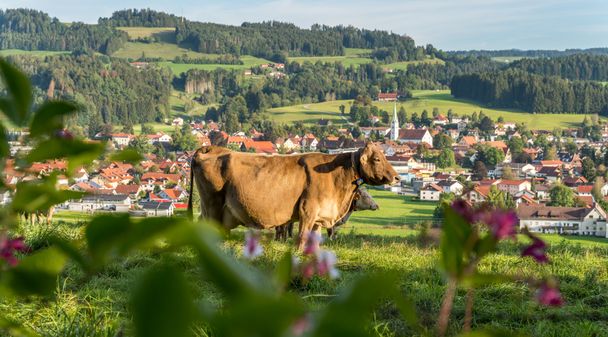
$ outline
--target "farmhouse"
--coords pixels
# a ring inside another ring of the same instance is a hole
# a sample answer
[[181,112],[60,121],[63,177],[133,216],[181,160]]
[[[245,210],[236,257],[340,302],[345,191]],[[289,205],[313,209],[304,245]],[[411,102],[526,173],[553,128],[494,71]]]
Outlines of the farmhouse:
[[440,195],[443,193],[443,189],[439,186],[433,183],[431,183],[420,189],[420,200],[427,201],[437,201],[440,199]]
[[380,93],[379,92],[377,101],[386,101],[388,102],[393,101],[391,102],[397,101],[398,97],[398,93],[394,92],[392,93]]
[[526,180],[501,180],[497,185],[498,190],[511,194],[513,196],[517,194],[518,192],[531,189],[531,185],[530,181]]
[[520,228],[528,227],[530,231],[536,232],[585,235],[606,237],[606,214],[597,204],[591,208],[583,207],[555,207],[540,205],[525,205],[521,204],[517,210],[518,216],[520,220]]
[[433,147],[433,138],[430,133],[427,129],[399,129],[399,135],[398,140],[404,143],[411,143],[418,144],[425,143],[432,147]]

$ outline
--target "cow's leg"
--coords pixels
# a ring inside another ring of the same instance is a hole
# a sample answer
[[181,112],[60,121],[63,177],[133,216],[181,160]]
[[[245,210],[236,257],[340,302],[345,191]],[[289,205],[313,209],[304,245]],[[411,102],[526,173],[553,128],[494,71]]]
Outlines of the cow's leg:
[[306,212],[301,212],[300,219],[299,231],[298,240],[298,249],[303,251],[309,236],[309,235],[313,230],[315,223],[316,214],[317,212],[306,214]]
[[289,225],[281,225],[283,226],[279,226],[275,227],[275,240],[278,241],[283,241],[285,230],[286,232],[286,228],[285,227]]
[[327,235],[329,240],[333,240],[334,238],[335,232],[335,228],[333,227],[331,228],[327,228]]
[[293,222],[289,222],[289,224],[287,226],[287,231],[286,231],[289,238],[293,238],[293,232],[294,224]]

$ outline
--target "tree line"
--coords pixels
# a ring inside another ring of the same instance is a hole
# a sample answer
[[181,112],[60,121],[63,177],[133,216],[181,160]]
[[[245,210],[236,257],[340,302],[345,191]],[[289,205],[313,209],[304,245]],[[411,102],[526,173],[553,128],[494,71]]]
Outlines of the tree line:
[[43,12],[30,9],[10,9],[0,10],[0,49],[47,50],[58,51],[93,50],[109,55],[122,47],[128,38],[127,34],[107,26],[91,25],[78,22],[67,25]]
[[557,76],[565,79],[576,80],[608,81],[608,55],[575,54],[575,55],[553,58],[523,59],[512,63],[511,67],[521,69],[527,72],[548,76]]
[[71,130],[80,130],[83,135],[91,136],[103,130],[105,125],[114,125],[118,124],[129,125],[163,119],[169,109],[169,99],[172,87],[171,82],[172,75],[168,69],[152,67],[144,69],[136,69],[123,60],[111,59],[106,56],[76,55],[62,55],[43,58],[27,56],[14,56],[9,58],[10,61],[26,71],[36,89],[36,101],[40,103],[48,98],[53,99],[60,98],[76,102],[81,108],[79,113],[73,116],[69,122]]
[[97,22],[101,25],[108,25],[116,27],[175,27],[183,18],[175,15],[148,9],[126,9],[113,12],[112,16],[108,18],[99,18]]
[[448,51],[447,54],[455,56],[471,56],[476,57],[480,56],[487,57],[512,57],[541,58],[551,58],[567,56],[578,54],[608,55],[608,48],[589,48],[585,49],[576,49],[554,50],[523,50],[517,49],[495,50],[476,50],[454,51]]
[[452,95],[458,98],[472,99],[494,107],[516,108],[535,113],[568,113],[608,115],[608,87],[594,81],[572,81],[553,76],[544,76],[533,74],[517,69],[508,69],[503,71],[466,74],[454,76],[450,85]]

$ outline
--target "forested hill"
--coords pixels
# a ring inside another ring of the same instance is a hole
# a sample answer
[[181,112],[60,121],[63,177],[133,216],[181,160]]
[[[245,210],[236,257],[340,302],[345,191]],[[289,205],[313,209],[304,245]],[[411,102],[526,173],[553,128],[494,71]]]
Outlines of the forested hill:
[[98,19],[100,24],[108,26],[143,26],[148,27],[177,26],[177,43],[200,52],[220,54],[252,55],[285,62],[285,56],[332,56],[344,54],[344,48],[365,48],[374,50],[372,57],[379,60],[403,61],[424,59],[425,55],[438,52],[430,45],[426,47],[416,46],[414,40],[410,37],[385,31],[361,29],[352,27],[338,26],[313,25],[310,29],[301,28],[289,23],[277,22],[247,23],[237,26],[191,21],[173,15],[151,10],[125,10],[115,12],[111,17]]
[[29,56],[18,56],[8,57],[10,61],[27,72],[35,88],[36,101],[40,102],[48,97],[65,99],[76,102],[81,108],[79,113],[68,123],[71,129],[91,136],[100,131],[106,125],[127,125],[162,120],[168,111],[172,76],[168,69],[152,67],[144,69],[137,69],[124,60],[112,59],[103,55],[94,56],[84,54],[82,55],[65,55],[42,58]]
[[57,51],[94,50],[106,54],[110,54],[117,50],[126,42],[128,37],[126,33],[114,29],[110,27],[97,25],[90,25],[82,23],[65,24],[43,12],[29,9],[9,9],[0,11],[0,49],[46,50]]
[[487,57],[516,57],[535,58],[539,57],[543,58],[550,57],[550,58],[568,56],[579,54],[604,55],[608,55],[608,48],[589,48],[585,49],[577,49],[555,50],[524,50],[516,49],[494,50],[473,50],[451,51],[446,52],[450,55],[459,56],[471,56],[476,57],[480,56]]
[[608,81],[608,55],[603,55],[576,54],[571,56],[554,58],[524,59],[514,62],[511,67],[521,69],[527,72],[549,76],[557,76],[565,79],[576,80]]

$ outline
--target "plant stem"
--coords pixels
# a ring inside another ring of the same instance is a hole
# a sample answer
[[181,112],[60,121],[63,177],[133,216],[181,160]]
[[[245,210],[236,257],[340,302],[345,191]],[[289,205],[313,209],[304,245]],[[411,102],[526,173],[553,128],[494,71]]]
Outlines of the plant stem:
[[471,328],[472,318],[473,309],[474,293],[474,289],[472,288],[468,288],[470,289],[467,289],[466,297],[465,310],[464,323],[463,332],[468,333],[466,332],[470,332]]
[[441,307],[437,324],[438,336],[445,336],[447,329],[450,315],[456,291],[456,280],[450,277],[448,280],[447,288],[445,292],[443,302]]

